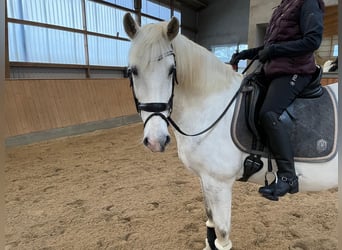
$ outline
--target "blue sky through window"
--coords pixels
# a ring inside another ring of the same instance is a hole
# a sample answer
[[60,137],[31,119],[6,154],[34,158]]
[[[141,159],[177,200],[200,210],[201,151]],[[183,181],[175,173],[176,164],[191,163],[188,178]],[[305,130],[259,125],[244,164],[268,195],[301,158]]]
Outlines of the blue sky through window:
[[335,46],[334,44],[333,52],[333,56],[336,57],[338,56],[338,44],[336,44]]
[[[242,44],[238,45],[234,44],[235,45],[222,45],[212,46],[212,51],[222,62],[229,63],[230,60],[232,56],[237,50],[240,51],[244,50],[248,48],[248,45],[246,44]],[[245,68],[247,64],[246,60],[241,60],[239,63],[239,72],[240,72]]]

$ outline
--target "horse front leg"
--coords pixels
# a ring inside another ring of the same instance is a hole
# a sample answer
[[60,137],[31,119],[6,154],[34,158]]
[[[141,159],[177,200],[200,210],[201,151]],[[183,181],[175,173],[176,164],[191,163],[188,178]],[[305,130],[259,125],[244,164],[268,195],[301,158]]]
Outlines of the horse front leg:
[[235,179],[222,180],[218,180],[214,178],[206,176],[202,176],[201,181],[204,197],[206,209],[206,213],[209,220],[206,223],[207,229],[207,233],[206,246],[205,250],[230,250],[232,246],[229,236],[231,224],[231,211],[232,191],[232,187]]

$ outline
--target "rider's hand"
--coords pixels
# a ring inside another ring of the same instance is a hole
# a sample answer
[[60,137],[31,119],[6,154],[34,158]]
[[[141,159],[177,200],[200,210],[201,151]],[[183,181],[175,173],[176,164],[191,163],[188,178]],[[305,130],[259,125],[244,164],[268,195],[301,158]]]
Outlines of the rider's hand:
[[230,62],[231,65],[237,65],[240,60],[251,59],[253,59],[257,54],[261,47],[257,48],[255,48],[244,50],[241,51],[241,52],[233,54],[231,59]]
[[258,58],[261,63],[265,63],[266,61],[270,60],[270,47],[267,47],[263,49],[258,52]]
[[231,65],[237,65],[240,60],[249,59],[250,50],[242,50],[241,52],[237,52],[233,54],[231,59],[230,62]]
[[229,64],[233,65],[237,65],[238,63],[242,58],[241,59],[241,54],[237,52],[233,54],[229,63]]

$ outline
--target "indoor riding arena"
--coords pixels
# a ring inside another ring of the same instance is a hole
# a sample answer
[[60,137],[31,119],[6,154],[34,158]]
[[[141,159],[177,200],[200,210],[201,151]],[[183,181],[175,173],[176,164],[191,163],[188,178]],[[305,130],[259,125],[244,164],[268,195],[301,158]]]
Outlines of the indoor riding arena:
[[[195,173],[184,165],[178,156],[178,149],[174,128],[169,125],[170,143],[162,153],[151,152],[144,144],[144,124],[137,111],[127,70],[131,41],[124,28],[123,21],[125,13],[130,12],[139,25],[170,20],[174,15],[179,21],[181,34],[215,54],[224,63],[228,63],[234,52],[262,45],[265,31],[273,9],[281,0],[216,1],[202,0],[59,0],[7,0],[5,25],[6,43],[4,99],[5,97],[5,209],[6,213],[5,250],[91,250],[97,249],[124,250],[138,249],[169,250],[198,250],[206,249],[207,230],[206,226],[207,216],[201,182]],[[338,250],[338,187],[312,192],[302,192],[282,197],[277,201],[270,201],[258,194],[259,184],[235,181],[232,194],[230,239],[235,250]],[[320,83],[325,86],[338,82],[338,72],[328,69],[326,62],[337,63],[338,53],[337,12],[338,0],[325,0],[324,31],[321,47],[315,52],[316,63],[322,67],[326,66]],[[248,61],[240,61],[237,69],[240,73],[246,68]],[[201,117],[192,123],[202,123]],[[231,132],[228,126],[227,135]]]

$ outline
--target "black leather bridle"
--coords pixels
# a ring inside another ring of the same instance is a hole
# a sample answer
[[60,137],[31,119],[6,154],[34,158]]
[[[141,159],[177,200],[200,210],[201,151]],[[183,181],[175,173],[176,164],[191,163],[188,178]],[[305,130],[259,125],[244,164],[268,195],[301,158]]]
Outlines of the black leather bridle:
[[[141,115],[141,111],[151,112],[153,114],[150,114],[147,118],[144,123],[144,127],[145,127],[147,123],[152,117],[157,116],[161,117],[169,126],[169,121],[168,121],[172,112],[173,105],[174,87],[175,83],[179,84],[177,80],[176,65],[175,55],[173,51],[174,50],[170,50],[156,58],[156,61],[160,61],[164,58],[168,56],[173,56],[174,58],[174,63],[171,74],[172,74],[172,91],[169,99],[167,103],[152,102],[150,103],[141,103],[136,96],[134,87],[133,76],[133,71],[131,67],[128,67],[127,72],[127,74],[130,80],[130,85],[132,89],[134,99],[137,112]],[[169,112],[167,117],[161,112],[165,111]]]

